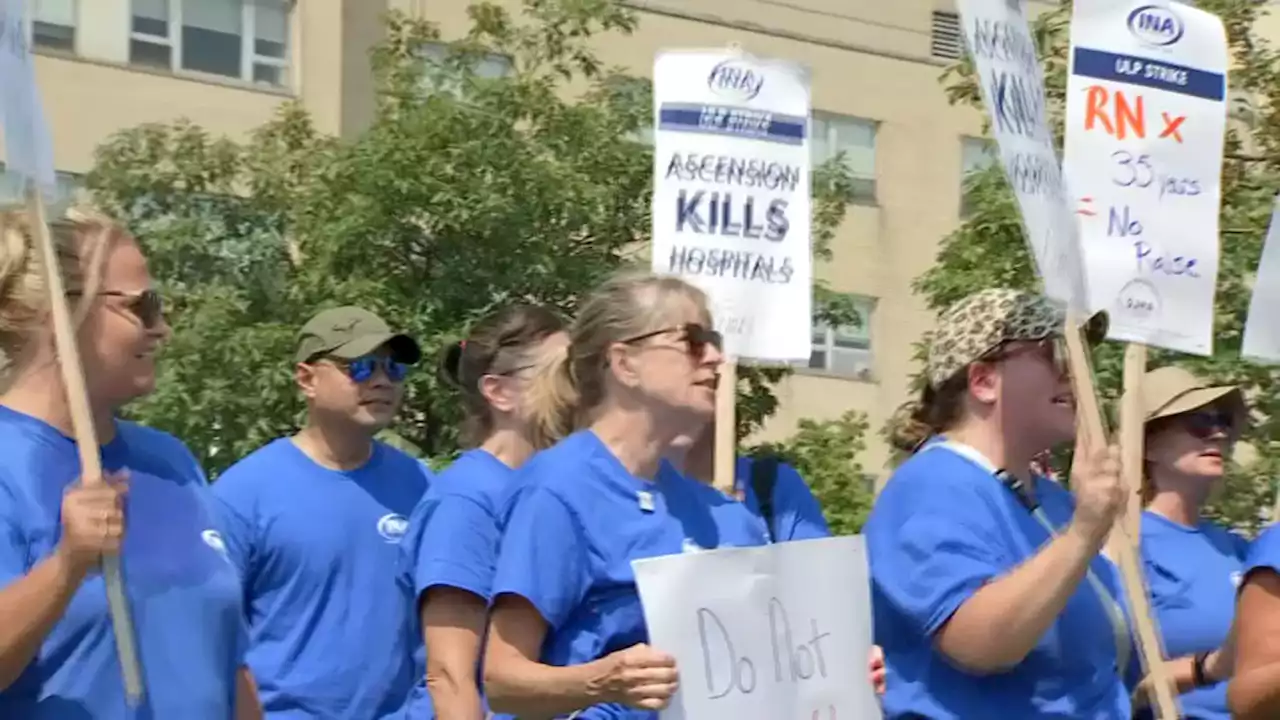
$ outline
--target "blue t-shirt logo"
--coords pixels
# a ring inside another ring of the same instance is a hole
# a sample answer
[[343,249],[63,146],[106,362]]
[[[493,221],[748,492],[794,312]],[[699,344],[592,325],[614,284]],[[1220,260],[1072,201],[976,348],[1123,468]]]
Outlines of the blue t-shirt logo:
[[395,513],[390,513],[381,517],[377,523],[377,532],[390,544],[396,544],[400,543],[406,532],[408,527],[408,520],[405,516]]
[[220,554],[225,559],[229,560],[225,543],[222,537],[216,530],[210,529],[206,529],[201,533],[201,537],[205,544]]

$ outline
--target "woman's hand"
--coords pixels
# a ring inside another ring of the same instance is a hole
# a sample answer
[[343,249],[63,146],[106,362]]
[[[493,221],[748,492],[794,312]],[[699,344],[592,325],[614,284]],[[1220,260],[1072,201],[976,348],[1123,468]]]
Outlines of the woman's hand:
[[119,552],[125,531],[124,499],[128,489],[126,471],[105,475],[103,483],[87,486],[82,483],[72,486],[64,495],[61,506],[62,535],[56,550],[76,577],[82,577],[99,564],[103,555]]
[[671,698],[678,688],[678,676],[674,657],[641,643],[609,655],[604,659],[605,673],[593,682],[600,688],[599,693],[608,701],[620,703],[635,708],[658,711],[666,708]]
[[868,666],[869,680],[877,696],[883,696],[886,691],[886,669],[884,657],[883,648],[877,645],[873,645],[869,657]]

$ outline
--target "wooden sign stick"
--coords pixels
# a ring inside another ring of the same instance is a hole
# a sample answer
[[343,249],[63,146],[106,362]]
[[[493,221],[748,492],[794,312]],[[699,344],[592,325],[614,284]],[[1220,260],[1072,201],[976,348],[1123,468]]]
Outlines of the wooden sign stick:
[[717,384],[715,420],[715,434],[713,487],[731,496],[734,492],[737,454],[736,445],[736,362],[731,358],[726,358],[721,366]]
[[[57,253],[48,227],[44,202],[34,182],[28,182],[26,193],[27,207],[44,264],[57,353],[71,415],[73,430],[81,464],[81,481],[87,485],[103,482],[100,448],[93,421],[74,328],[67,303]],[[131,707],[136,707],[141,703],[144,691],[142,675],[118,555],[103,555],[102,569],[126,696]]]
[[1139,343],[1128,343],[1125,351],[1123,371],[1123,392],[1120,411],[1120,441],[1125,481],[1128,492],[1128,502],[1125,517],[1125,527],[1130,539],[1136,543],[1140,541],[1141,515],[1143,509],[1142,492],[1144,469],[1144,421],[1141,396],[1141,388],[1147,365],[1147,347]]
[[[1135,543],[1131,539],[1123,521],[1129,505],[1127,496],[1126,503],[1108,541],[1108,553],[1119,567],[1135,630],[1139,655],[1145,671],[1152,679],[1154,696],[1152,704],[1157,720],[1176,720],[1178,716],[1176,687],[1165,663],[1159,636],[1151,613],[1150,604]],[[1079,324],[1074,317],[1069,316],[1064,331],[1068,352],[1068,359],[1077,409],[1077,432],[1085,433],[1085,448],[1092,450],[1104,446],[1107,440],[1097,396],[1091,365]]]

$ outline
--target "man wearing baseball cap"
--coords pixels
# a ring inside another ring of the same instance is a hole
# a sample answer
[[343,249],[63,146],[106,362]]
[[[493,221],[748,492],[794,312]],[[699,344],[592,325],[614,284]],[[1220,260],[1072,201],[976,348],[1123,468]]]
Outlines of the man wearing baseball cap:
[[425,491],[430,478],[421,462],[373,438],[392,423],[402,402],[404,378],[423,355],[417,342],[364,308],[342,307],[322,311],[302,326],[294,359],[296,383],[307,405],[305,426],[295,435],[273,441],[232,466],[212,487],[218,501],[220,538],[242,578],[251,636],[248,663],[258,683],[267,718],[373,720],[391,713],[403,703],[415,680],[405,629],[412,609],[407,589],[398,584],[399,546],[410,512]]

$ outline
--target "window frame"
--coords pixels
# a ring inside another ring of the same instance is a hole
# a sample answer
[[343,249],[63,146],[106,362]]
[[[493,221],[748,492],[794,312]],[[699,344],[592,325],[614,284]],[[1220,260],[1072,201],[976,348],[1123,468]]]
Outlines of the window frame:
[[[451,47],[453,43],[443,40],[424,42],[418,59],[424,64],[443,65],[452,59],[451,55],[455,54]],[[488,62],[500,62],[503,69],[502,74],[496,77],[508,77],[515,72],[514,59],[507,55],[490,51],[484,51],[478,55],[470,70],[477,77],[496,79],[481,73],[481,68]],[[424,92],[428,95],[448,93],[457,98],[461,97],[461,87],[447,87],[431,82],[433,78],[424,76],[422,82]]]
[[[863,316],[863,328],[862,333],[865,337],[865,347],[851,347],[839,345],[836,336],[840,328],[828,326],[816,318],[812,320],[810,358],[798,364],[798,369],[830,377],[866,382],[876,382],[875,361],[875,345],[873,333],[873,322],[878,306],[878,298],[849,292],[846,297],[850,298],[855,308]],[[860,368],[851,373],[837,369],[833,359],[836,354],[862,359]],[[815,366],[815,355],[822,352],[823,362]],[[822,342],[815,342],[818,332],[822,332]]]
[[[204,71],[184,68],[182,62],[183,0],[164,0],[167,11],[166,25],[167,35],[163,36],[137,31],[133,29],[134,1],[129,2],[129,36],[130,44],[128,64],[134,67],[154,68],[155,66],[133,62],[133,42],[169,48],[169,72],[176,74],[186,74],[248,83],[252,85],[281,89],[291,89],[293,79],[290,72],[291,39],[290,35],[296,4],[293,0],[280,0],[285,13],[284,57],[279,58],[258,54],[256,50],[257,33],[256,0],[234,0],[240,4],[240,34],[241,42],[239,75],[235,77]],[[280,71],[281,83],[260,82],[254,79],[255,68],[259,65],[274,67]]]
[[[844,150],[835,140],[836,125],[831,120],[850,122],[854,126],[860,125],[870,130],[871,139],[870,151],[872,166],[869,174],[854,168],[849,162],[847,153],[844,165],[849,173],[852,185],[848,199],[850,203],[874,206],[878,204],[878,166],[879,162],[878,143],[881,122],[873,119],[822,110],[815,109],[810,111],[810,158],[813,166],[817,167],[839,156]],[[815,140],[820,122],[825,130],[826,157],[817,158]]]
[[[45,51],[75,54],[79,33],[79,21],[80,0],[70,0],[72,9],[72,17],[73,23],[69,26],[61,25],[37,20],[34,6],[28,4],[29,12],[24,13],[25,21],[25,29],[32,51],[40,50]],[[69,27],[71,31],[70,48],[55,45],[37,43],[36,27],[37,23],[54,27]]]

